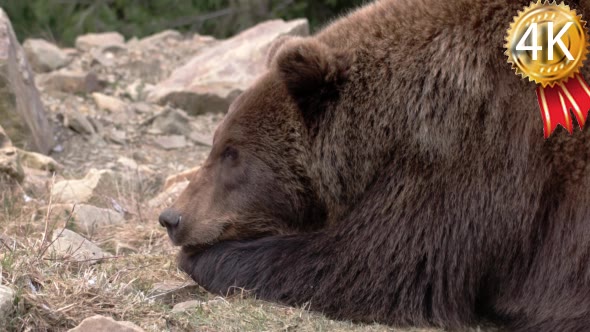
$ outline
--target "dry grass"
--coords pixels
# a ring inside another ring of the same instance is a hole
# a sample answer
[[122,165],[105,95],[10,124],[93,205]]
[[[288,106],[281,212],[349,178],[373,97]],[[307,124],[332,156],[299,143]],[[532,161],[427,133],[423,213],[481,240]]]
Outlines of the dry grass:
[[[158,211],[147,208],[146,199],[135,188],[133,193],[129,192],[131,187],[123,185],[116,190],[116,202],[129,211],[130,218],[124,225],[100,230],[91,240],[105,250],[113,254],[113,258],[93,265],[88,262],[76,262],[68,257],[57,257],[47,249],[51,242],[51,233],[72,225],[68,217],[56,218],[52,215],[52,205],[48,197],[30,200],[26,198],[22,188],[0,184],[0,239],[4,239],[0,245],[0,283],[10,286],[17,292],[15,311],[8,323],[8,331],[64,331],[74,327],[85,318],[98,314],[136,323],[147,331],[375,331],[394,331],[379,325],[357,325],[347,322],[335,322],[301,308],[290,308],[255,300],[245,296],[223,299],[214,296],[197,287],[164,299],[152,295],[152,285],[164,281],[189,282],[187,276],[178,270],[174,261],[175,249],[171,247],[165,234],[155,222]],[[201,300],[202,306],[184,313],[172,313],[173,304],[189,300]]]

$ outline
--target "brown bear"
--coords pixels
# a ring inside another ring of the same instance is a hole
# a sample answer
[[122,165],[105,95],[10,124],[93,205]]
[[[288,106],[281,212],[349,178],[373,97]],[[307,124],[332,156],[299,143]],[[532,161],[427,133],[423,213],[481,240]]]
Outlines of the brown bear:
[[[182,247],[179,266],[207,290],[225,295],[237,287],[252,291],[257,298],[293,305],[310,304],[311,308],[336,318],[404,326],[429,326],[458,329],[486,320],[493,321],[509,331],[590,331],[590,154],[590,130],[577,131],[571,136],[561,129],[545,141],[534,86],[515,75],[504,54],[504,37],[511,20],[530,0],[380,0],[334,22],[312,37],[285,39],[272,49],[269,70],[234,102],[217,131],[210,155],[179,200],[159,217],[174,244]],[[565,1],[586,16],[585,2]]]

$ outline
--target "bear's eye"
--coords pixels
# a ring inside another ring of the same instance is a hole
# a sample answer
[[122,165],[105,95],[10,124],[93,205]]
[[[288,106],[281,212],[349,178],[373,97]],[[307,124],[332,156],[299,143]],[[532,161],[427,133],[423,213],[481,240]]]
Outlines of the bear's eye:
[[222,160],[235,161],[238,157],[238,151],[235,149],[231,147],[227,147],[223,152],[221,155]]

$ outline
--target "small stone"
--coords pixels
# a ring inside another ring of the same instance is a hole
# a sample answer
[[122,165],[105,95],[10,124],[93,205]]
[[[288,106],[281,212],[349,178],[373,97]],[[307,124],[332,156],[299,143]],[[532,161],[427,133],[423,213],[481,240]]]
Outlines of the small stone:
[[124,112],[127,107],[126,103],[114,97],[108,96],[104,94],[96,92],[92,94],[93,99],[99,108],[105,110],[115,113]]
[[85,115],[78,113],[70,113],[66,115],[64,125],[69,128],[80,134],[87,135],[94,135],[95,131],[94,127],[87,117]]
[[104,85],[93,72],[89,72],[62,70],[61,70],[50,73],[51,74],[40,75],[38,80],[40,86],[49,91],[58,91],[68,93],[90,93],[102,90]]
[[164,187],[166,191],[167,190],[177,183],[186,182],[184,181],[189,181],[197,174],[200,169],[200,167],[196,167],[174,175],[172,175],[167,178],[166,179]]
[[23,47],[25,53],[34,70],[38,72],[49,72],[64,67],[69,64],[70,60],[67,54],[56,46],[42,39],[28,39],[24,42]]
[[0,327],[5,327],[4,324],[12,313],[14,309],[14,305],[15,293],[12,289],[4,285],[0,285]]
[[105,200],[108,194],[113,194],[116,190],[117,177],[115,173],[108,170],[101,170],[91,169],[83,179],[75,180],[65,180],[55,183],[52,189],[51,194],[55,203],[89,203],[94,205],[98,205]]
[[173,308],[172,311],[174,313],[180,313],[190,311],[200,307],[203,303],[202,301],[196,300],[191,300],[193,301],[188,301],[176,304]]
[[153,113],[154,109],[157,109],[158,106],[144,102],[137,102],[139,103],[134,103],[133,102],[132,107],[135,112],[139,114],[149,114]]
[[210,147],[213,145],[213,136],[211,135],[206,135],[195,131],[190,133],[188,137],[193,142],[200,145]]
[[105,252],[98,246],[82,236],[68,229],[62,229],[60,230],[54,230],[52,238],[52,243],[49,252],[65,258],[66,259],[72,259],[79,262],[96,263],[105,258],[113,256]]
[[179,135],[172,135],[168,136],[161,136],[157,138],[155,142],[157,146],[158,146],[163,149],[168,150],[180,149],[185,147],[187,146],[187,142],[185,136]]
[[125,145],[127,137],[126,132],[119,130],[115,129],[112,129],[107,135],[106,139],[113,143],[121,145]]
[[116,58],[117,54],[125,52],[126,48],[121,45],[113,45],[104,47],[97,48],[93,48],[90,50],[90,54],[95,62],[105,67],[109,67],[113,66],[116,62]]
[[130,84],[129,84],[125,90],[126,95],[133,101],[137,101],[143,98],[143,93],[144,85],[142,81],[138,80],[137,80]]
[[56,172],[64,168],[63,166],[52,158],[48,156],[33,152],[26,151],[18,149],[18,153],[21,164],[26,167],[33,169],[46,171],[51,172]]
[[122,214],[110,209],[99,208],[91,205],[83,204],[73,205],[75,204],[57,204],[52,207],[52,216],[60,222],[69,221],[74,227],[78,231],[83,234],[91,236],[99,229],[110,226],[123,224],[125,220]]
[[181,40],[183,37],[181,33],[177,31],[173,30],[166,30],[161,32],[144,38],[139,41],[139,44],[143,47],[158,47],[163,45],[172,40],[177,41]]
[[125,42],[124,38],[121,34],[114,32],[108,32],[106,33],[93,33],[80,36],[76,39],[75,44],[76,48],[82,51],[89,51],[93,48],[116,47],[124,47]]
[[150,161],[147,154],[145,152],[141,151],[134,151],[132,155],[133,159],[139,162],[144,163],[149,163]]
[[185,112],[177,109],[167,108],[153,117],[153,118],[146,122],[151,122],[150,132],[155,134],[178,135],[188,136],[195,130],[190,123],[190,119]]
[[98,315],[84,319],[77,327],[76,327],[67,331],[69,332],[143,332],[145,331],[135,324],[127,321],[116,321],[112,318]]
[[170,186],[170,187],[149,201],[148,204],[150,207],[157,208],[162,208],[167,207],[174,203],[174,202],[180,195],[188,186],[190,182],[188,180],[183,182],[179,182]]
[[138,165],[136,161],[130,158],[124,157],[120,157],[117,161],[117,163],[123,166],[128,169],[134,170],[138,169]]

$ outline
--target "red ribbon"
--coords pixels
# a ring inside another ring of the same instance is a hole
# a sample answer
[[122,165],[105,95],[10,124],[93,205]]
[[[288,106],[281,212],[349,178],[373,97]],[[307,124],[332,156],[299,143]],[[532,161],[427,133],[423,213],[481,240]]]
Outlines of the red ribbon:
[[552,87],[537,87],[537,94],[538,100],[541,110],[541,114],[544,125],[544,135],[547,139],[560,124],[571,134],[573,133],[573,125],[570,111],[573,111],[581,130],[586,122],[588,112],[590,109],[590,88],[581,75],[577,74],[565,83],[561,82],[557,83]]

